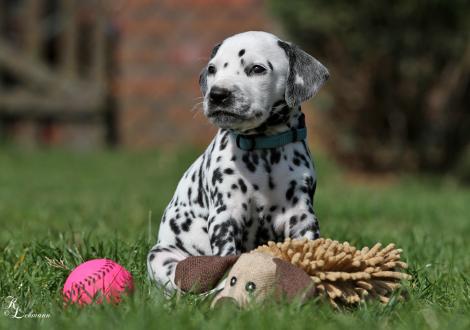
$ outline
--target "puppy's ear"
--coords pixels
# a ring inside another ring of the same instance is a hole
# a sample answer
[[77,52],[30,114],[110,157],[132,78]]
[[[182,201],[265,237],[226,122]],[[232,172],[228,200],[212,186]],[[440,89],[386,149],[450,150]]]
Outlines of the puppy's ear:
[[201,293],[206,292],[214,288],[233,264],[238,260],[239,256],[191,256],[177,263],[175,271],[175,284],[182,290],[186,292],[190,291],[194,293]]
[[288,75],[286,82],[285,100],[290,107],[298,106],[303,102],[316,95],[316,94],[325,81],[329,78],[329,72],[320,62],[294,44],[285,42],[279,40],[278,45],[285,51],[289,61]]
[[305,271],[300,268],[295,266],[288,262],[275,257],[273,260],[276,265],[276,294],[279,296],[285,296],[289,301],[299,296],[303,302],[309,298],[313,297],[316,293],[313,281]]
[[[199,77],[199,83],[202,94],[205,95],[207,92],[207,66],[205,66],[202,70]],[[214,47],[211,53],[210,59],[212,59],[216,54],[222,43],[220,43],[215,46]]]

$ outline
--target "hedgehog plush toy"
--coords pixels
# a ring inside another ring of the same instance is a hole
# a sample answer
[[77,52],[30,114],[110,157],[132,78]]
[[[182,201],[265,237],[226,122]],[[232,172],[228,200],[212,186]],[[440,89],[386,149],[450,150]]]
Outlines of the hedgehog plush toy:
[[295,298],[305,301],[318,296],[325,297],[333,306],[352,305],[371,299],[377,299],[384,303],[388,302],[392,293],[399,288],[401,280],[410,280],[411,276],[403,272],[407,267],[406,263],[400,260],[401,250],[390,244],[383,248],[379,242],[371,248],[357,249],[346,242],[342,243],[328,239],[321,238],[316,240],[294,240],[288,239],[282,243],[270,242],[250,252],[237,256],[192,256],[178,263],[174,280],[183,292],[203,293],[208,292],[217,286],[228,272],[223,289],[213,298],[212,307],[228,300],[244,307],[251,301],[261,302],[268,297],[291,300]]

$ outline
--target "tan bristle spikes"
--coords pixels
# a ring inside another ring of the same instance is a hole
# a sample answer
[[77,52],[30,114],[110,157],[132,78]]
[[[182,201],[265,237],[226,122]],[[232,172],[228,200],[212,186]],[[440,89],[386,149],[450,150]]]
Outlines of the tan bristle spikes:
[[269,242],[265,245],[259,247],[254,251],[266,253],[278,258],[288,261],[307,272],[319,293],[327,298],[333,306],[353,304],[369,299],[375,298],[386,304],[393,291],[399,289],[401,280],[410,280],[411,276],[403,272],[409,266],[404,262],[400,260],[401,249],[396,249],[395,244],[389,244],[384,247],[379,243],[375,244],[372,248],[365,247],[358,249],[347,242],[342,243],[329,239],[320,238],[316,240],[298,239],[287,239],[281,243]]

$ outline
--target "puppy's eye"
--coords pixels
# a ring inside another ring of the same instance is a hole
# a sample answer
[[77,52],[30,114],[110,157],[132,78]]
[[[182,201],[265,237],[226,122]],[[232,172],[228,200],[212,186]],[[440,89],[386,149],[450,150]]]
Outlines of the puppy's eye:
[[261,74],[265,72],[266,70],[267,69],[262,66],[258,65],[255,65],[251,68],[250,73],[253,74]]
[[232,277],[230,281],[230,286],[234,286],[236,284],[237,280],[237,278],[236,277]]
[[256,289],[256,284],[250,281],[246,283],[245,290],[250,293],[254,292]]
[[208,74],[215,74],[216,72],[217,71],[215,66],[214,65],[210,65],[207,70],[208,72]]

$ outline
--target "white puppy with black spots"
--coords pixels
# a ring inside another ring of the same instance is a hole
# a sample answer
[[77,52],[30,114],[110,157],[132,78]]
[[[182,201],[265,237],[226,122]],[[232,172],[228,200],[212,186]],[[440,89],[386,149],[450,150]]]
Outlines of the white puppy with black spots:
[[327,69],[315,59],[296,46],[265,32],[245,32],[230,37],[214,48],[209,62],[201,73],[200,84],[204,99],[204,115],[220,129],[205,152],[186,171],[162,217],[157,242],[148,255],[148,269],[150,277],[170,291],[177,288],[174,281],[176,264],[189,256],[208,255],[234,255],[248,251],[270,240],[281,241],[288,237],[314,239],[319,237],[319,227],[313,207],[313,197],[316,186],[314,169],[305,139],[305,125],[300,106],[302,102],[314,96],[329,76]]

